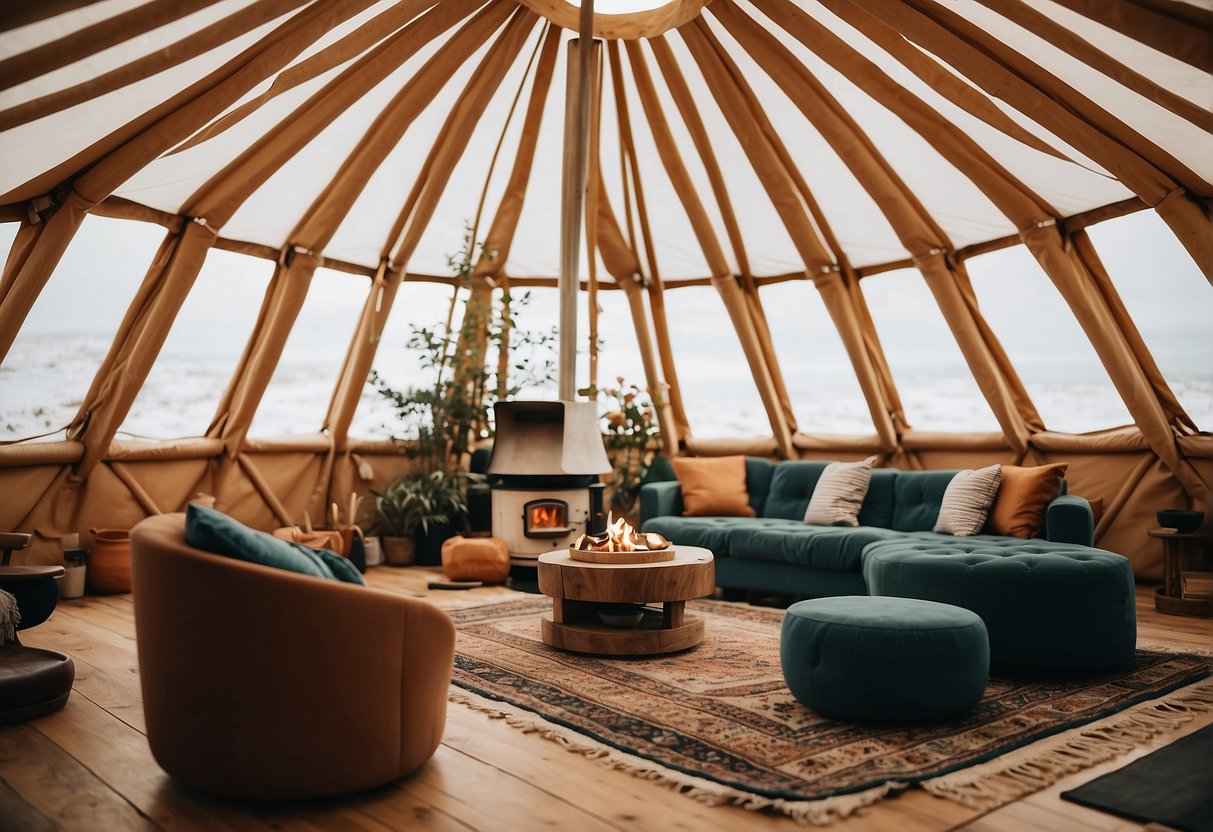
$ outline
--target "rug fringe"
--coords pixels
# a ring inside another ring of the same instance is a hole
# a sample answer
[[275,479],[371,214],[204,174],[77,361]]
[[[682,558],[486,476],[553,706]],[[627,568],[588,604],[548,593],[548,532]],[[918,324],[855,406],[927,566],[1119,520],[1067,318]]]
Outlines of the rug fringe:
[[905,783],[889,782],[863,791],[813,800],[790,800],[760,796],[667,768],[659,764],[621,753],[576,732],[535,717],[520,709],[461,690],[451,689],[449,700],[495,719],[504,720],[507,725],[524,733],[532,733],[616,771],[621,771],[664,787],[710,806],[729,804],[751,811],[768,811],[789,817],[800,823],[824,826],[849,816],[859,809],[875,804],[892,793],[907,788]]
[[921,782],[922,787],[930,793],[976,810],[990,811],[1053,784],[1066,775],[1104,762],[1140,746],[1155,736],[1176,729],[1199,714],[1213,710],[1213,682],[1206,680],[1174,692],[1159,700],[1152,700],[1094,723],[1047,738],[983,764]]
[[1140,650],[1164,653],[1179,653],[1207,657],[1213,657],[1213,648],[1208,648],[1194,647],[1189,645],[1179,646],[1144,643],[1137,643],[1137,649]]

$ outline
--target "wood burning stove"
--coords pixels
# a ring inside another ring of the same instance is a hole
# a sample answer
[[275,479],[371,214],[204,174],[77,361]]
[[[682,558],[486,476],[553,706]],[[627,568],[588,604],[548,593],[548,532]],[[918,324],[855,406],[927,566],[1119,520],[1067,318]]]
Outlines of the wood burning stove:
[[542,553],[571,545],[583,532],[598,533],[605,528],[606,519],[603,502],[605,487],[599,481],[599,475],[610,470],[599,428],[596,404],[588,402],[515,401],[497,403],[494,408],[496,427],[493,449],[487,472],[491,490],[493,535],[506,542],[515,562],[532,565]]

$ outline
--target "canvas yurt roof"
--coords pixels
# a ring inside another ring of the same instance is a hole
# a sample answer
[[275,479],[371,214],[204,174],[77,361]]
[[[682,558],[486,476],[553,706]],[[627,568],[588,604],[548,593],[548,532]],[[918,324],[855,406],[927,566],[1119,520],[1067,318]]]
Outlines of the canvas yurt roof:
[[[848,459],[875,453],[898,467],[964,467],[986,462],[1069,461],[1071,487],[1105,503],[1096,538],[1110,549],[1135,552],[1143,575],[1158,566],[1143,532],[1156,508],[1209,503],[1213,442],[1181,402],[1122,295],[1126,284],[1088,230],[1132,215],[1147,218],[1185,260],[1180,283],[1137,272],[1131,280],[1171,287],[1158,304],[1207,308],[1213,276],[1212,6],[1183,0],[697,0],[597,2],[588,98],[565,94],[579,8],[562,0],[199,0],[175,3],[107,0],[24,4],[0,14],[0,214],[14,240],[0,282],[0,360],[7,356],[41,294],[63,276],[59,264],[89,216],[163,227],[127,311],[60,441],[0,445],[0,527],[36,529],[44,546],[87,525],[129,525],[150,512],[175,510],[196,491],[222,492],[233,511],[267,527],[400,469],[393,448],[348,435],[387,319],[409,306],[411,285],[451,282],[448,258],[470,232],[485,248],[475,267],[489,287],[555,287],[560,271],[566,109],[585,101],[591,121],[579,283],[595,313],[600,292],[625,297],[647,384],[671,386],[660,419],[670,451]],[[275,264],[243,354],[204,436],[165,443],[115,438],[184,305],[218,251]],[[1009,291],[1026,328],[1039,305],[1061,310],[1097,357],[1101,380],[1125,406],[1126,422],[1084,435],[1058,430],[1044,419],[972,281],[968,264],[1012,249],[1036,276]],[[319,434],[274,442],[249,439],[248,430],[318,269],[343,273],[361,305]],[[992,415],[989,431],[931,432],[906,413],[896,351],[882,340],[864,285],[882,279],[920,286]],[[698,442],[678,368],[713,357],[679,350],[670,338],[696,289],[713,292],[719,341],[742,356],[762,411],[741,437]],[[841,434],[805,425],[788,373],[816,361],[772,335],[773,319],[788,320],[790,302],[824,310],[804,326],[830,328],[869,425]]]

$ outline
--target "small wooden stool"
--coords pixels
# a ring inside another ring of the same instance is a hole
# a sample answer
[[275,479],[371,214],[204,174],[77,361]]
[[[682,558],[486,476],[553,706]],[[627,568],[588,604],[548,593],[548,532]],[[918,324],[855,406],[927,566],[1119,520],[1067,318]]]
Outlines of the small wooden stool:
[[1181,571],[1205,571],[1210,567],[1209,549],[1213,534],[1198,531],[1182,533],[1174,529],[1157,527],[1148,531],[1149,536],[1161,540],[1163,545],[1164,582],[1157,590],[1155,596],[1155,610],[1166,614],[1205,617],[1213,617],[1213,600],[1200,598],[1183,598],[1181,584]]

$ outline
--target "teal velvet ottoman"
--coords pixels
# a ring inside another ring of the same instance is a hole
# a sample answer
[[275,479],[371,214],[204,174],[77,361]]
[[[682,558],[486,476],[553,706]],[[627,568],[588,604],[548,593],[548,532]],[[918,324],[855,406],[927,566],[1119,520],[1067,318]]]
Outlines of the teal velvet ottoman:
[[1117,669],[1133,662],[1136,637],[1134,580],[1129,560],[1119,555],[1079,545],[995,538],[945,538],[935,535],[914,540],[875,543],[865,549],[863,571],[871,595],[919,598],[960,606],[978,613],[988,628],[992,666],[1009,671],[1092,673]]
[[799,701],[822,716],[843,721],[894,723],[940,721],[961,716],[972,710],[984,692],[989,670],[989,652],[986,629],[978,615],[959,607],[914,599],[862,596],[840,596],[801,601],[788,608],[781,629],[781,663],[786,684]]

